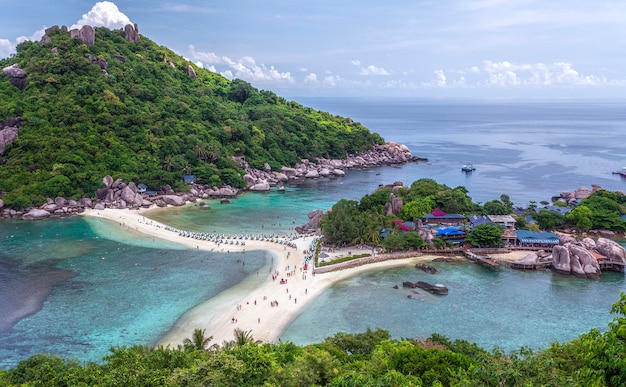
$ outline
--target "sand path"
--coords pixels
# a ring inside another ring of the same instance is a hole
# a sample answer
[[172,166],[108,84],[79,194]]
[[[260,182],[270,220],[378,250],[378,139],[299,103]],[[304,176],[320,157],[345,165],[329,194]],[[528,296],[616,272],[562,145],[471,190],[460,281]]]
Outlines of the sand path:
[[[275,342],[286,327],[311,302],[325,290],[335,283],[366,271],[392,267],[413,265],[419,261],[430,261],[434,256],[425,256],[374,263],[367,265],[328,273],[313,275],[310,267],[305,271],[303,267],[305,256],[304,251],[310,248],[313,237],[306,237],[295,240],[296,248],[272,242],[246,240],[244,245],[219,245],[215,242],[195,239],[181,236],[164,225],[147,217],[149,209],[135,210],[108,209],[104,210],[86,210],[83,215],[107,219],[134,230],[151,236],[185,245],[189,247],[210,251],[244,251],[263,250],[271,252],[274,258],[272,268],[265,273],[266,279],[257,287],[251,290],[243,285],[233,287],[187,311],[156,344],[175,347],[191,336],[194,329],[205,329],[205,336],[213,336],[212,344],[220,344],[234,339],[234,329],[238,328],[247,331],[251,331],[254,338],[266,342]],[[280,279],[286,279],[286,283],[282,285]],[[278,306],[272,306],[272,302],[277,302]]]

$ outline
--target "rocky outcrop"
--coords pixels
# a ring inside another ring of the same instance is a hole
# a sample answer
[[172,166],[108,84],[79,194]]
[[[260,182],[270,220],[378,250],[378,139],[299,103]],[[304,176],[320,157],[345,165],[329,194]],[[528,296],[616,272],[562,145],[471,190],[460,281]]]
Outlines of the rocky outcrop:
[[51,213],[45,210],[34,208],[33,208],[25,214],[23,216],[24,219],[29,220],[44,219],[50,217]]
[[612,260],[616,261],[621,262],[626,265],[626,250],[618,243],[612,240],[600,237],[595,244],[595,250],[601,254]]
[[78,38],[82,40],[87,46],[93,46],[95,42],[95,31],[93,27],[89,25],[84,25],[79,29],[74,29],[70,30],[70,38]]
[[419,263],[415,265],[416,268],[421,270],[427,273],[431,274],[435,274],[437,271],[437,269],[435,267],[421,263]]
[[25,87],[26,84],[27,72],[19,67],[17,64],[13,64],[13,65],[3,68],[2,73],[6,76],[10,76],[9,82],[21,90]]
[[305,224],[301,226],[296,227],[296,231],[302,234],[305,234],[319,231],[320,227],[320,221],[324,214],[324,212],[320,210],[313,210],[308,213],[308,217],[309,221]]
[[441,284],[432,284],[422,281],[420,281],[413,283],[406,281],[402,283],[404,288],[420,288],[429,292],[430,293],[434,294],[447,295],[449,291],[447,287]]
[[0,155],[3,155],[6,149],[6,146],[14,142],[18,135],[19,127],[22,122],[20,117],[17,117],[8,119],[1,123],[0,130]]
[[359,155],[352,155],[344,159],[329,159],[319,158],[314,162],[304,159],[293,167],[281,167],[281,171],[272,171],[268,164],[263,170],[251,168],[242,156],[233,158],[245,171],[246,188],[249,189],[259,183],[266,182],[271,186],[275,186],[290,180],[312,179],[319,178],[333,178],[344,176],[346,170],[358,168],[366,168],[383,165],[401,164],[412,161],[423,160],[412,156],[409,150],[406,146],[392,142],[388,142],[381,145],[374,145],[372,149]]
[[140,39],[140,37],[138,29],[138,25],[136,23],[133,25],[129,24],[124,27],[125,37],[126,40],[133,42],[138,42]]
[[101,73],[105,75],[106,76],[108,76],[107,67],[108,69],[108,62],[102,57],[96,57],[90,54],[89,58],[90,62],[94,65],[99,66],[101,70]]
[[556,271],[567,274],[572,274],[580,277],[591,278],[599,278],[601,271],[597,259],[593,256],[591,252],[584,247],[573,243],[567,243],[563,245],[554,246],[552,252],[552,266]]
[[188,75],[194,78],[195,80],[197,77],[197,75],[195,71],[191,65],[188,65],[188,67],[187,71]]
[[392,215],[399,216],[401,215],[403,204],[403,199],[399,197],[397,197],[392,193],[391,192],[389,199],[389,200],[385,205],[386,216]]

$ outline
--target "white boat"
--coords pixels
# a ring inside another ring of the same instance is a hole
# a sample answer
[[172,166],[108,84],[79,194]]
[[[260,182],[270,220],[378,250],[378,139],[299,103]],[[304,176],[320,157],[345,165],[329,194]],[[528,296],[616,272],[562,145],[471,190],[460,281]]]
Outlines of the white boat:
[[476,168],[472,165],[474,164],[469,163],[464,165],[463,165],[461,169],[464,172],[471,172],[475,170]]

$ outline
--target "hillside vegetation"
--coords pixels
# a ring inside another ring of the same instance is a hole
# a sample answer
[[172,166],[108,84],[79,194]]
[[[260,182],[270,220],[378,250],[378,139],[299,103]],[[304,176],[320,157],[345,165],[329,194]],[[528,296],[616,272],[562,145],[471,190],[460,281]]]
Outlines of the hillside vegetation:
[[[0,61],[0,69],[15,64],[28,73],[25,87],[21,90],[10,83],[8,77],[0,76],[0,123],[8,118],[21,117],[22,121],[18,137],[0,157],[0,192],[6,193],[2,198],[6,204],[16,208],[40,204],[48,197],[62,196],[72,199],[91,194],[102,184],[102,177],[109,175],[155,187],[168,184],[177,189],[183,190],[182,178],[183,174],[194,174],[197,182],[216,186],[227,184],[236,187],[243,186],[240,167],[231,156],[243,156],[252,167],[262,169],[267,162],[275,171],[282,166],[291,166],[305,158],[313,160],[317,157],[342,158],[349,154],[357,154],[383,141],[379,135],[348,119],[311,109],[278,96],[270,91],[258,90],[242,80],[229,80],[215,73],[199,68],[184,58],[142,36],[139,42],[126,41],[123,31],[95,28],[95,45],[89,46],[60,29],[49,31],[50,43],[27,41],[19,44],[15,56]],[[108,77],[94,61],[106,61]],[[189,74],[190,66],[197,75]]]

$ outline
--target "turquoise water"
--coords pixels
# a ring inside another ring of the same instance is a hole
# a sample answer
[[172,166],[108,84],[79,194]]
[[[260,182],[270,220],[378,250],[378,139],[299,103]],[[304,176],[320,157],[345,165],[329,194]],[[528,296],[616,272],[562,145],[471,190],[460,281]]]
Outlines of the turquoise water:
[[[432,263],[439,270],[433,276],[411,266],[367,273],[339,283],[326,292],[301,314],[281,336],[282,340],[302,344],[320,342],[332,332],[361,332],[369,328],[384,328],[397,338],[424,338],[438,332],[454,339],[466,339],[488,349],[496,346],[509,351],[525,346],[533,348],[545,348],[550,342],[570,340],[594,327],[604,329],[612,318],[609,313],[612,304],[619,300],[619,293],[625,290],[624,274],[604,273],[599,282],[542,272],[523,272],[506,269],[490,270],[474,264],[456,264]],[[448,295],[432,295],[420,289],[402,289],[402,281],[421,281],[444,284],[450,290]]]
[[[517,205],[546,200],[559,192],[597,184],[611,190],[626,189],[626,180],[610,173],[625,164],[626,109],[619,104],[451,104],[443,102],[408,103],[393,101],[320,100],[311,105],[358,120],[390,140],[406,143],[414,154],[429,158],[430,162],[349,172],[344,178],[311,180],[298,185],[289,185],[284,193],[245,194],[228,205],[210,202],[211,210],[200,210],[198,206],[162,210],[151,216],[175,227],[199,231],[291,234],[294,226],[306,223],[309,210],[328,209],[340,198],[357,199],[382,184],[401,181],[407,184],[425,176],[452,187],[465,185],[474,201],[485,203],[507,193]],[[272,261],[266,253],[225,254],[201,252],[143,236],[112,222],[74,217],[33,222],[0,220],[0,368],[11,367],[34,353],[47,352],[88,361],[99,361],[113,345],[154,344],[184,312],[234,286],[250,287],[259,278],[252,274]],[[439,265],[440,272],[431,277],[407,267],[359,275],[328,290],[287,329],[282,338],[303,344],[320,340],[338,331],[359,332],[369,327],[387,328],[395,337],[427,336],[434,332],[474,341],[487,348],[498,346],[510,350],[523,346],[542,347],[555,340],[564,341],[592,328],[604,328],[611,319],[609,309],[625,288],[623,274],[606,273],[598,281],[559,276],[549,273],[528,273],[502,269],[494,273],[472,265],[456,266]],[[392,288],[406,279],[444,283],[451,294],[441,297],[422,294],[408,300],[406,290]],[[472,161],[478,170],[471,174],[462,173],[459,166]],[[245,259],[245,267],[236,260]]]
[[[153,345],[185,311],[244,280],[270,262],[270,255],[263,252],[231,253],[212,253],[187,249],[177,245],[142,236],[108,221],[96,220],[100,235],[95,234],[81,216],[66,219],[37,222],[0,222],[0,232],[3,248],[0,264],[0,277],[2,281],[0,308],[0,320],[5,322],[4,329],[0,329],[0,368],[14,366],[18,361],[36,353],[51,353],[66,357],[74,357],[84,361],[100,361],[111,346]],[[31,312],[13,325],[13,321],[7,321],[9,314],[15,314],[15,305],[30,306]],[[132,240],[132,244],[106,239],[101,235],[114,235],[119,239]],[[240,263],[241,258],[246,261],[245,266]]]

